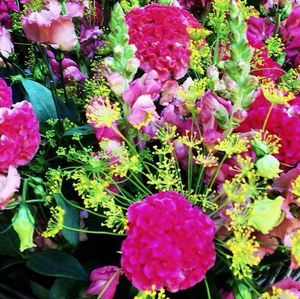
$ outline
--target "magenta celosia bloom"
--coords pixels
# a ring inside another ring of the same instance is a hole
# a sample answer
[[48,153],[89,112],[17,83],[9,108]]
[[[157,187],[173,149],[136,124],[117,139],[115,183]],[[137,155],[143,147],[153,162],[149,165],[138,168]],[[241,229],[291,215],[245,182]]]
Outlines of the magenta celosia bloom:
[[98,268],[92,271],[90,276],[91,284],[87,290],[86,289],[86,294],[89,295],[99,295],[102,293],[101,299],[111,299],[113,298],[116,291],[117,285],[118,285],[121,272],[119,268],[114,266],[108,266],[104,267]]
[[104,42],[99,39],[99,37],[102,33],[102,29],[101,31],[98,26],[91,27],[85,25],[81,25],[80,28],[80,33],[79,40],[81,48],[81,50],[86,57],[90,59],[92,59],[94,56],[97,50],[98,49],[104,45]]
[[[0,25],[0,50],[1,54],[5,57],[8,58],[10,54],[13,51],[14,47],[11,41],[11,36],[8,30]],[[2,66],[3,62],[2,58],[0,58],[0,67]]]
[[290,62],[295,63],[296,66],[300,65],[300,5],[297,5],[293,7],[293,8],[280,32],[281,34],[282,40],[284,41],[285,45],[285,49],[287,61]]
[[177,0],[181,7],[186,9],[197,8],[202,8],[206,7],[206,5],[212,0]]
[[150,290],[154,284],[156,289],[164,287],[169,291],[175,292],[189,288],[202,280],[207,272],[215,263],[215,250],[213,240],[215,232],[214,223],[209,217],[202,213],[198,207],[195,207],[180,194],[173,191],[159,192],[131,205],[128,210],[128,225],[127,236],[122,245],[122,257],[121,261],[122,269],[127,277],[135,287],[141,290]]
[[7,107],[0,108],[0,171],[7,171],[10,166],[21,166],[27,164],[33,157],[37,151],[40,143],[39,124],[31,104],[27,100],[14,105],[12,109],[6,108]]
[[188,48],[190,39],[187,29],[188,27],[200,28],[200,25],[194,17],[185,10],[178,7],[166,5],[155,4],[151,4],[141,8],[136,8],[131,10],[126,16],[126,21],[129,27],[130,43],[134,44],[137,48],[136,56],[142,61],[140,68],[146,72],[156,70],[159,75],[161,81],[165,81],[172,77],[179,79],[185,75],[188,69],[190,52]]
[[12,23],[10,17],[10,13],[14,11],[14,12],[18,12],[19,10],[17,5],[16,0],[1,0],[0,3],[0,24],[2,23],[6,28],[10,28]]
[[[300,160],[300,119],[298,114],[293,112],[299,105],[300,99],[299,99],[288,103],[289,104],[274,107],[267,122],[266,129],[269,133],[274,134],[281,138],[281,145],[279,152],[276,156],[280,161],[289,164],[297,164]],[[259,95],[248,110],[248,116],[244,122],[237,128],[237,131],[244,132],[248,132],[254,129],[262,129],[265,118],[269,109],[270,103],[265,99],[263,95]]]
[[6,84],[5,80],[0,77],[0,108],[3,107],[11,107],[12,103],[12,92],[11,87],[10,87]]
[[22,18],[22,23],[25,34],[28,39],[38,43],[51,45],[54,49],[60,49],[66,51],[71,51],[75,46],[77,42],[77,38],[75,32],[75,28],[71,18],[76,17],[81,17],[83,13],[83,9],[80,10],[79,4],[73,3],[66,3],[67,11],[67,15],[61,15],[62,5],[56,0],[50,0],[44,9],[38,12],[30,12]]
[[0,210],[1,210],[5,209],[7,204],[13,200],[13,196],[16,191],[18,191],[19,187],[20,187],[21,179],[19,174],[16,168],[12,166],[9,166],[7,174],[0,174]]

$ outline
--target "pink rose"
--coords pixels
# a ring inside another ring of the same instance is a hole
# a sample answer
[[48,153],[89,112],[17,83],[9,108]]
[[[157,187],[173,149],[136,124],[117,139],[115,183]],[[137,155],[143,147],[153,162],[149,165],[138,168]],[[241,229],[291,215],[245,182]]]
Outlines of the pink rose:
[[[13,50],[13,45],[11,41],[11,36],[8,30],[4,27],[0,26],[0,51],[3,56],[7,58],[8,58],[10,54]],[[0,67],[2,66],[3,62],[3,61],[0,57]]]
[[20,177],[18,173],[16,168],[12,166],[10,166],[8,170],[8,171],[7,175],[1,174],[0,175],[0,210],[4,210],[7,204],[11,201],[14,194],[19,188],[20,186]]
[[74,25],[72,21],[72,17],[79,17],[83,14],[80,12],[74,12],[73,6],[67,6],[67,15],[61,15],[62,8],[60,3],[56,0],[50,0],[46,6],[47,9],[44,9],[38,12],[31,12],[22,18],[22,23],[25,34],[28,39],[38,43],[47,44],[51,45],[54,49],[60,49],[64,51],[71,51],[75,46],[77,42],[77,38],[75,33],[75,29]]

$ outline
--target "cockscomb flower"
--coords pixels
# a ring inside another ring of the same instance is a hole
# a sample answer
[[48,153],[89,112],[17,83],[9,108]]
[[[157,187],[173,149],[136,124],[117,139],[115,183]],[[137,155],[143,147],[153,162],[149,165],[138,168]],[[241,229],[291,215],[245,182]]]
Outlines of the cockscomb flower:
[[39,123],[34,112],[32,105],[28,101],[23,101],[16,104],[10,109],[6,107],[0,108],[0,171],[7,171],[10,166],[18,167],[27,164],[33,157],[38,150],[40,141],[39,128]]
[[[297,164],[300,160],[300,119],[296,112],[295,114],[293,111],[300,99],[297,98],[284,105],[275,106],[271,111],[267,122],[264,129],[271,134],[276,135],[280,138],[280,142],[281,146],[278,154],[274,155],[280,162],[291,164]],[[255,100],[248,111],[248,115],[247,117],[236,130],[240,132],[248,132],[252,130],[260,130],[262,129],[271,104],[270,104],[261,93]]]
[[206,7],[207,4],[211,2],[210,0],[177,0],[179,4],[180,4],[182,8],[189,9],[193,8]]
[[8,86],[7,85],[4,79],[0,78],[0,108],[3,107],[11,107],[12,103],[12,91],[10,87]]
[[122,269],[127,277],[132,283],[136,287],[141,290],[151,290],[154,285],[157,291],[164,287],[169,291],[175,292],[189,288],[193,286],[204,278],[206,272],[214,265],[216,256],[213,241],[215,229],[212,220],[199,209],[186,200],[184,196],[174,191],[168,191],[166,192],[159,192],[131,205],[128,210],[128,225],[127,236],[122,245],[122,256],[121,263]]
[[165,81],[172,77],[179,79],[185,75],[189,66],[189,59],[190,55],[189,48],[190,37],[187,28],[200,28],[201,26],[193,16],[185,10],[178,7],[158,4],[151,4],[141,8],[133,8],[126,16],[126,20],[129,30],[130,43],[134,44],[137,49],[136,56],[140,59],[141,63],[140,68],[146,72],[156,70],[160,77],[161,81]]

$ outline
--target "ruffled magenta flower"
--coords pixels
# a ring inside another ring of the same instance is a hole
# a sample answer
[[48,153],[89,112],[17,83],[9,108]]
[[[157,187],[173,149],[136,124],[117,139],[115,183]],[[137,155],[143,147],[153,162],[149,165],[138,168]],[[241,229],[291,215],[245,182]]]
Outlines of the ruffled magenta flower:
[[[0,51],[3,56],[7,58],[9,57],[10,53],[12,53],[14,48],[12,43],[11,40],[11,36],[8,30],[0,25]],[[0,58],[0,67],[2,66],[3,62],[2,58]]]
[[104,299],[113,299],[119,280],[121,272],[120,269],[114,266],[108,266],[104,267],[98,268],[92,271],[90,276],[91,284],[87,290],[86,289],[86,294],[91,295],[100,295],[102,292],[101,298]]
[[10,17],[10,12],[14,11],[15,12],[19,12],[18,7],[16,3],[16,0],[1,0],[0,3],[0,24],[2,23],[6,28],[10,28],[12,23]]
[[10,166],[18,167],[27,164],[34,156],[38,149],[40,141],[39,127],[39,123],[34,112],[32,105],[27,100],[16,104],[10,109],[6,107],[0,108],[0,171],[4,172],[8,170]]
[[293,8],[280,32],[281,34],[282,39],[285,44],[286,57],[288,62],[296,63],[295,64],[296,66],[300,65],[300,5],[295,5]]
[[172,77],[179,79],[185,75],[188,69],[190,56],[189,45],[190,38],[187,29],[191,27],[200,29],[200,25],[194,17],[185,10],[178,7],[166,5],[155,4],[151,4],[141,8],[136,8],[130,11],[126,16],[126,21],[129,27],[130,43],[134,44],[137,48],[136,56],[142,61],[140,68],[146,72],[156,70],[159,75],[161,81],[165,81]]
[[[289,164],[297,164],[300,160],[300,119],[298,114],[294,112],[299,105],[300,99],[298,99],[288,103],[284,106],[275,106],[272,110],[266,126],[266,129],[269,133],[274,134],[281,138],[281,146],[279,150],[279,154],[275,155],[280,161]],[[252,104],[248,112],[248,116],[244,122],[243,121],[236,131],[243,132],[248,132],[257,129],[261,130],[271,103],[269,103],[261,93]]]
[[154,284],[156,289],[164,287],[169,291],[173,292],[190,288],[203,279],[207,271],[214,265],[216,255],[213,240],[215,232],[214,223],[209,217],[202,213],[199,208],[194,206],[184,198],[184,196],[176,192],[170,191],[166,192],[159,192],[131,205],[128,210],[128,227],[127,236],[122,245],[122,257],[121,261],[122,269],[127,277],[135,287],[141,290],[151,290]]
[[0,175],[0,210],[1,210],[5,209],[7,204],[13,200],[13,196],[16,191],[18,191],[19,187],[20,187],[21,179],[19,174],[16,168],[12,166],[9,166],[7,175],[1,174]]
[[75,46],[77,42],[77,38],[75,32],[75,28],[71,18],[76,17],[81,17],[83,14],[83,9],[81,5],[70,2],[66,3],[67,13],[66,15],[61,15],[62,6],[57,0],[49,0],[49,1],[45,8],[47,8],[37,12],[30,12],[22,18],[22,24],[26,37],[30,40],[38,43],[51,45],[54,49],[60,49],[64,51],[71,51]]
[[260,49],[265,46],[265,40],[273,36],[273,34],[275,26],[270,20],[270,19],[266,17],[264,18],[255,17],[251,16],[248,20],[247,34],[247,38],[250,45],[255,48]]
[[11,107],[12,103],[12,91],[10,87],[6,84],[5,80],[0,77],[0,108],[3,107]]
[[102,33],[98,26],[90,27],[85,25],[81,25],[80,28],[80,32],[79,41],[81,46],[81,50],[86,57],[90,59],[92,59],[94,56],[97,50],[98,49],[104,45],[104,42],[99,39],[99,37]]
[[206,7],[207,4],[211,2],[211,0],[177,0],[181,7],[187,9],[195,8],[199,8],[202,7],[202,8]]
[[[278,298],[283,299],[296,298],[300,298],[300,282],[298,281],[296,281],[291,278],[286,278],[272,285],[272,287],[278,288],[283,291],[282,292],[281,295],[278,296]],[[272,290],[268,293],[272,294]],[[258,298],[261,299],[261,298],[262,297]]]

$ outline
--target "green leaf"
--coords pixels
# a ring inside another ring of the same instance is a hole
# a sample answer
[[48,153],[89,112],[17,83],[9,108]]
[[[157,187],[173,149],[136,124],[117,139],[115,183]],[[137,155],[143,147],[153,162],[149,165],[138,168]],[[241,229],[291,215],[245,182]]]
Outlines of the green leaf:
[[57,250],[48,250],[31,255],[28,260],[26,264],[27,267],[36,272],[48,276],[63,277],[68,278],[72,278],[78,280],[87,280],[88,276],[87,274],[77,259],[76,259],[68,253]]
[[35,282],[31,281],[30,282],[31,289],[34,295],[38,297],[36,298],[43,299],[49,299],[49,293],[48,289],[47,289],[41,285]]
[[0,272],[5,270],[11,267],[12,266],[19,264],[24,263],[24,259],[22,258],[9,258],[6,256],[4,261],[0,263]]
[[252,299],[252,294],[248,287],[243,284],[238,282],[235,286],[234,289],[234,298],[237,299]]
[[89,135],[94,134],[94,132],[91,126],[87,124],[85,125],[76,127],[69,130],[64,133],[63,136],[71,136],[76,134],[85,135]]
[[[64,200],[64,198],[59,194],[57,192],[54,196],[56,203],[64,209],[64,214],[63,225],[67,226],[72,228],[79,229],[79,213],[78,209],[77,209]],[[79,232],[66,229],[62,229],[62,234],[67,241],[73,246],[75,247],[78,245],[79,239]]]
[[19,240],[18,236],[11,225],[12,224],[7,224],[3,223],[2,219],[0,219],[1,223],[0,224],[0,254],[14,257],[16,256],[20,256],[19,245]]
[[54,282],[50,290],[48,299],[66,299],[70,298],[70,293],[74,287],[75,281],[71,279],[63,278],[57,278]]
[[54,100],[52,96],[51,91],[44,86],[36,82],[29,79],[26,79],[22,78],[21,81],[25,89],[28,96],[28,100],[32,103],[34,110],[40,122],[43,122],[50,118],[57,118],[57,112],[55,106]]

